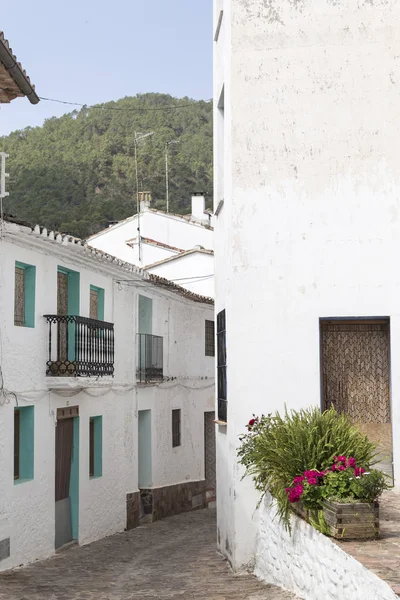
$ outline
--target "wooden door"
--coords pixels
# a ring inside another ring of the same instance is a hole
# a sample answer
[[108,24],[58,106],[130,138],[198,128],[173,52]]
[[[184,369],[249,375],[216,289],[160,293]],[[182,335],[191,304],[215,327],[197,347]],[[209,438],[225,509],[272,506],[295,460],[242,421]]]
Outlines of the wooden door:
[[215,412],[204,412],[204,435],[205,457],[205,478],[207,487],[211,489],[216,489],[216,451],[215,428]]
[[379,467],[392,476],[392,439],[390,397],[390,342],[388,321],[361,321],[321,322],[321,352],[323,409],[332,405],[340,412],[345,412],[373,442],[378,443],[381,461]]
[[99,295],[98,290],[92,289],[90,289],[90,308],[89,315],[91,319],[99,320]]
[[[62,272],[58,272],[57,299],[57,315],[64,316],[68,314],[68,274]],[[64,362],[68,360],[68,324],[63,322],[58,324],[58,355],[57,360]]]
[[70,489],[71,469],[73,445],[73,426],[74,422],[73,418],[68,418],[57,421],[56,431],[55,464],[55,498],[56,506],[55,513],[56,517],[55,526],[55,547],[57,548],[72,540],[72,531],[71,508]]

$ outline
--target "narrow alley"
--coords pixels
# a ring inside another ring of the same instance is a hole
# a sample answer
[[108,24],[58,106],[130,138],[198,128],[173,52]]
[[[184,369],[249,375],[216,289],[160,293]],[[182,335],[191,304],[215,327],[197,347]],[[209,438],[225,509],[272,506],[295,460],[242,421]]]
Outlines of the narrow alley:
[[115,535],[82,547],[77,546],[61,552],[51,559],[0,575],[0,600],[140,600],[144,599],[271,600],[288,600],[295,597],[281,589],[263,584],[250,575],[237,576],[231,572],[226,561],[216,552],[215,531],[215,510],[201,510],[195,512],[183,514],[150,524],[131,531]]

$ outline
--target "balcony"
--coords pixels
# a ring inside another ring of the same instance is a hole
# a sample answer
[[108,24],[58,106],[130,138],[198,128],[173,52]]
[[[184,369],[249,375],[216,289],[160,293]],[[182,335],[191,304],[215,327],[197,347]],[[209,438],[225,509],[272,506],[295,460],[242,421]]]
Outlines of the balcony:
[[110,376],[114,375],[114,324],[83,317],[71,315],[45,315],[48,325],[49,338],[48,347],[48,360],[46,364],[46,375],[56,377],[94,377]]
[[137,381],[144,383],[163,380],[163,338],[159,336],[155,336],[150,334],[137,334],[137,355],[138,359],[137,370]]

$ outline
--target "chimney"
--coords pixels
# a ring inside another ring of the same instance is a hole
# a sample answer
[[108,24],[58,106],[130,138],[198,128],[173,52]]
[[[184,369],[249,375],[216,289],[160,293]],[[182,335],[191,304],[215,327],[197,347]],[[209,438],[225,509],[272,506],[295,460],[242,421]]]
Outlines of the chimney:
[[139,193],[139,202],[140,212],[145,212],[150,206],[152,198],[151,196],[151,192],[147,191],[146,192],[142,191],[140,192]]
[[192,201],[191,220],[198,222],[208,224],[209,218],[207,214],[205,214],[205,195],[201,192],[196,192],[192,197]]

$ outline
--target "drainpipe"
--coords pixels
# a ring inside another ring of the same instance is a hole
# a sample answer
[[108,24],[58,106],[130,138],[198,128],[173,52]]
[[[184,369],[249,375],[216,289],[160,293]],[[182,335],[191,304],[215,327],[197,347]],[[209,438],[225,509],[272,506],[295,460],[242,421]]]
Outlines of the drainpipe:
[[36,104],[39,102],[39,98],[30,82],[8,48],[4,40],[1,35],[0,40],[0,60],[4,65],[6,69],[25,96],[27,97],[32,104]]

